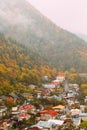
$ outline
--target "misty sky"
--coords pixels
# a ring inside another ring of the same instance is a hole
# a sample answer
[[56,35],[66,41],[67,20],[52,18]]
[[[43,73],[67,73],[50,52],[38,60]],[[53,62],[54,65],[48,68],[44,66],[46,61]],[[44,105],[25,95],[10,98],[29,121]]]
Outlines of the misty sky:
[[44,14],[46,16],[49,18],[59,26],[60,26],[65,29],[69,30],[73,32],[86,34],[87,36],[87,0],[26,0],[28,1]]

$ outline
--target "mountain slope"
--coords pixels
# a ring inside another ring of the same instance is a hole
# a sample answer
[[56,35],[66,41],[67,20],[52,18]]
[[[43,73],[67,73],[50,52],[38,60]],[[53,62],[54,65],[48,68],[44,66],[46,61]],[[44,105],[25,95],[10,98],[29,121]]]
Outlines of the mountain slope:
[[76,36],[58,27],[45,17],[38,11],[33,7],[25,0],[2,0],[0,4],[0,32],[4,34],[7,38],[11,38],[11,39],[16,41],[19,43],[24,45],[28,47],[35,52],[40,54],[40,56],[46,60],[50,64],[58,68],[67,69],[74,67],[75,68],[79,70],[77,71],[87,71],[87,66],[86,68],[87,60],[87,43]]
[[39,55],[31,51],[27,50],[27,48],[23,46],[19,45],[16,43],[14,43],[0,35],[0,95],[7,94],[13,91],[19,92],[23,92],[28,90],[28,88],[27,87],[32,84],[37,85],[41,85],[42,77],[46,75],[50,78],[55,75],[56,71],[54,68],[49,68],[51,67],[47,66],[46,62],[43,61]]
[[77,37],[78,36],[87,42],[87,35],[81,33],[77,33]]

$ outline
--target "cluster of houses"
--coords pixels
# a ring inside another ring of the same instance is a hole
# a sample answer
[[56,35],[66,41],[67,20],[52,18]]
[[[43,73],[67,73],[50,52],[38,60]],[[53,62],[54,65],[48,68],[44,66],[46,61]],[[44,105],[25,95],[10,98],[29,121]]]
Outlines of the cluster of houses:
[[[66,79],[64,74],[59,74],[56,78],[55,80],[51,81],[51,83],[47,84],[43,84],[43,89],[40,91],[36,91],[36,97],[37,99],[44,98],[46,99],[49,98],[54,100],[63,101],[65,102],[65,105],[59,104],[55,106],[53,106],[49,109],[46,109],[43,104],[44,103],[38,105],[43,106],[37,109],[37,107],[29,102],[31,100],[33,100],[34,95],[30,95],[29,93],[18,94],[12,93],[8,95],[13,98],[15,102],[15,100],[24,98],[26,99],[24,103],[20,106],[20,105],[13,107],[12,107],[10,112],[11,116],[10,119],[6,120],[7,119],[2,120],[2,116],[3,118],[7,111],[7,107],[6,106],[0,107],[0,120],[1,118],[0,125],[0,130],[11,130],[9,129],[13,127],[15,128],[19,128],[19,127],[24,120],[28,121],[31,120],[32,116],[35,119],[31,126],[25,126],[25,128],[21,128],[21,130],[57,130],[61,129],[61,130],[70,126],[71,125],[73,125],[73,127],[78,128],[82,121],[87,121],[87,114],[85,111],[85,110],[87,107],[86,105],[81,104],[80,103],[77,98],[78,95],[79,97],[79,86],[78,84],[74,84],[68,83]],[[61,93],[58,95],[50,95],[51,92],[55,91],[61,87],[63,88]],[[87,102],[87,95],[86,98],[83,100],[85,101],[84,104]],[[4,100],[5,97],[1,97],[0,99],[3,100]]]

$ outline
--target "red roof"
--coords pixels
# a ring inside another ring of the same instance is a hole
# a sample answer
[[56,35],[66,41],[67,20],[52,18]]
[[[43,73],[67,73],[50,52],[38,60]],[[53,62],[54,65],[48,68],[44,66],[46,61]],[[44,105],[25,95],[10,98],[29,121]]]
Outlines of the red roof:
[[57,81],[53,81],[55,82],[52,82],[52,84],[57,85],[61,84]]
[[63,77],[66,75],[62,73],[59,73],[58,76]]
[[40,114],[47,114],[48,112],[48,110],[44,110],[40,111]]
[[25,118],[31,116],[29,114],[23,113],[18,116],[23,117]]
[[21,106],[20,110],[26,110],[33,109],[35,107],[32,105],[27,105],[22,107]]
[[51,114],[49,115],[53,116],[57,115],[57,112],[54,110],[44,110],[39,112],[42,114]]
[[52,116],[58,115],[57,114],[57,112],[53,110],[49,110],[49,114]]

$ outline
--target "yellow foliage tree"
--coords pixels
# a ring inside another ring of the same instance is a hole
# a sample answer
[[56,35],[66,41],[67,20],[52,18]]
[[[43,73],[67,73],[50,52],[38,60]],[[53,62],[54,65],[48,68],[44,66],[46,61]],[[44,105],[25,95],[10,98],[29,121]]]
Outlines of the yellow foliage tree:
[[5,103],[7,107],[12,107],[14,104],[14,100],[11,98],[6,98]]

